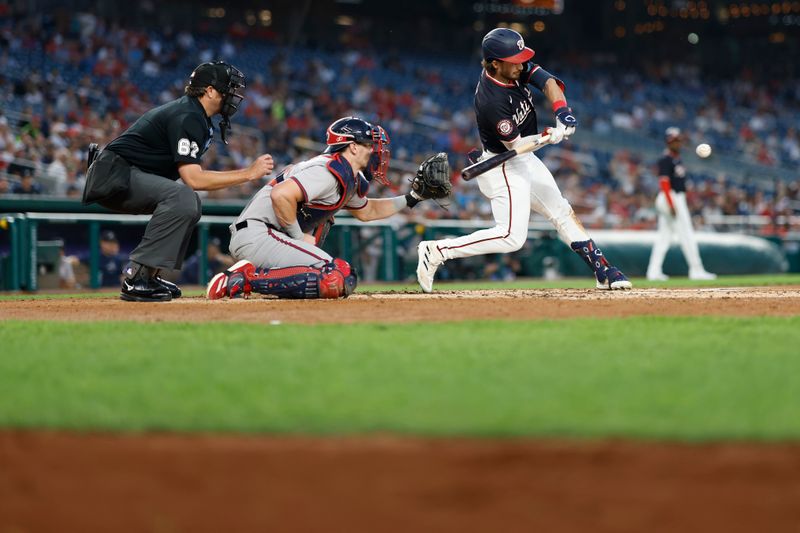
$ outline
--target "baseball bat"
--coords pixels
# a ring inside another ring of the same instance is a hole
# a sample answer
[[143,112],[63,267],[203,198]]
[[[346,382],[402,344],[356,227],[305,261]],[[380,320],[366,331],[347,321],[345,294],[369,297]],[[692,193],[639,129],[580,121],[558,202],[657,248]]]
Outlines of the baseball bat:
[[462,179],[468,181],[500,165],[518,155],[535,151],[549,143],[550,135],[547,133],[535,135],[531,142],[519,146],[506,152],[497,155],[464,168],[461,173]]

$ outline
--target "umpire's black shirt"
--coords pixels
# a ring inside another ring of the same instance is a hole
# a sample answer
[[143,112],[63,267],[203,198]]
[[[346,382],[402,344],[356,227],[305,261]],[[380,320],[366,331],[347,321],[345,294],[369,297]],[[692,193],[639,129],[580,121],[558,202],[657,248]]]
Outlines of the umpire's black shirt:
[[508,150],[502,141],[511,141],[520,136],[524,137],[537,134],[537,119],[534,107],[531,90],[525,84],[521,84],[515,80],[507,84],[492,77],[484,70],[477,85],[474,102],[480,138],[485,149],[494,153],[502,153]]
[[676,192],[686,192],[686,171],[679,154],[674,154],[668,150],[665,150],[663,155],[658,161],[658,176],[668,176],[670,183],[670,188]]
[[198,163],[210,144],[213,134],[213,125],[197,98],[184,96],[178,99],[148,111],[116,139],[105,147],[145,172],[162,176],[174,180],[179,179],[178,164],[189,163]]

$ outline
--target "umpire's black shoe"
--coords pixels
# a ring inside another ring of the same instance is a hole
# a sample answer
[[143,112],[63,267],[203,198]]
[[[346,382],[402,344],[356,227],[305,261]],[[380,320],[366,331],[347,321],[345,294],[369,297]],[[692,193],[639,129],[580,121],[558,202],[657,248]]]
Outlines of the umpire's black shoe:
[[139,277],[132,280],[127,278],[123,279],[121,291],[120,295],[120,299],[127,301],[146,302],[163,302],[172,300],[172,295],[168,289],[154,278],[145,278]]
[[160,276],[156,275],[153,279],[169,291],[172,299],[176,299],[182,297],[182,292],[180,288],[176,284],[164,279]]

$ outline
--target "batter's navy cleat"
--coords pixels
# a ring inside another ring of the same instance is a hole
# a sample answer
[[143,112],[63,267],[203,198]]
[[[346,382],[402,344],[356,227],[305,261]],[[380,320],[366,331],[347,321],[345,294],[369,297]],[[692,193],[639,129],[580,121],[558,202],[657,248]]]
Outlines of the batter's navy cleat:
[[435,241],[421,241],[418,247],[418,264],[416,272],[419,285],[425,293],[431,293],[435,273],[439,266],[445,262],[444,257],[438,248]]
[[124,278],[121,287],[120,299],[125,301],[144,302],[163,302],[170,301],[172,297],[168,289],[153,278],[138,277],[133,279]]
[[[216,274],[208,284],[206,294],[207,298],[213,300],[222,298],[228,296],[234,297],[243,295],[245,296],[249,295],[249,286],[246,280],[255,273],[255,266],[250,262],[246,260],[242,260],[229,267],[226,271]],[[230,290],[233,274],[242,274],[242,276],[237,276],[234,285],[235,294],[232,296]],[[240,287],[239,282],[242,282]]]
[[603,252],[598,248],[592,239],[585,241],[578,241],[571,243],[570,248],[579,255],[592,270],[595,274],[597,288],[608,290],[626,290],[632,288],[632,284],[618,268],[611,266],[604,256]]
[[157,275],[152,278],[170,292],[172,299],[176,299],[182,297],[182,292],[180,288],[176,284],[164,279],[161,276]]
[[632,284],[620,270],[613,266],[609,266],[602,272],[598,271],[596,275],[596,286],[599,289],[614,290],[627,290],[632,288]]

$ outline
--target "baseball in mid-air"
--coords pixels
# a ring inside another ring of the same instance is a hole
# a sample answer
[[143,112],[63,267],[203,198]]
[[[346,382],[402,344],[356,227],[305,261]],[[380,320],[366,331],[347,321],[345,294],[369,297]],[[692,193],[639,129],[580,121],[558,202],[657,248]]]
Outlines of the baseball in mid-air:
[[706,158],[710,156],[712,152],[712,149],[709,144],[703,143],[696,146],[696,154],[701,158]]

